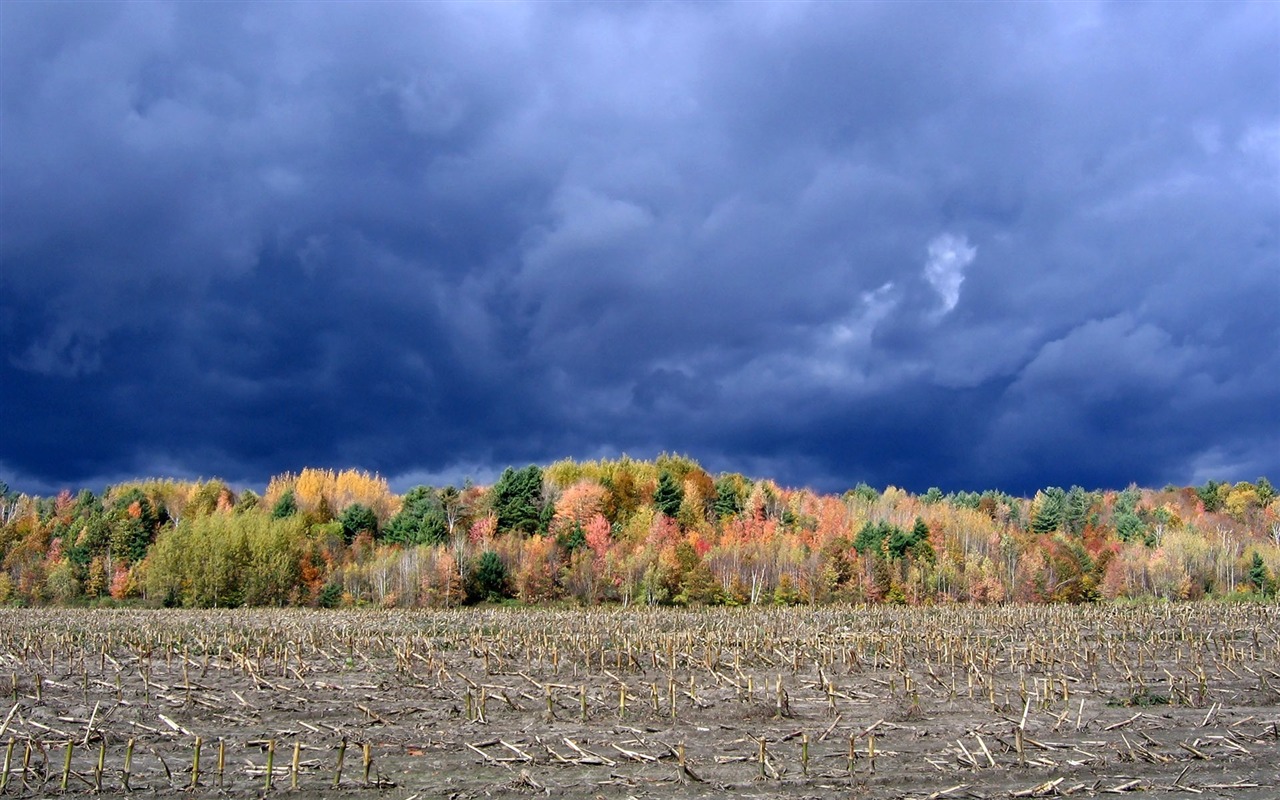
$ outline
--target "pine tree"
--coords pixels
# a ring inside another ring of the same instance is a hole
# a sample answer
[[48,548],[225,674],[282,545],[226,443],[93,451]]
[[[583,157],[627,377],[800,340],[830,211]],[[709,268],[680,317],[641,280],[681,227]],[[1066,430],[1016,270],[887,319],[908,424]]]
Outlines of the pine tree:
[[1275,498],[1277,494],[1276,489],[1266,477],[1259,477],[1254,483],[1258,496],[1260,504],[1264,506],[1269,503],[1271,499]]
[[372,509],[360,503],[353,503],[343,510],[340,521],[342,525],[345,539],[349,542],[353,541],[360,533],[367,532],[376,538],[378,531],[378,520]]
[[440,495],[428,486],[416,486],[404,495],[400,511],[388,521],[383,531],[383,541],[415,545],[443,543],[447,538],[447,523]]
[[911,533],[911,542],[909,546],[909,551],[913,558],[931,563],[935,561],[936,555],[929,537],[930,531],[927,524],[921,517],[917,517]]
[[683,498],[683,488],[670,473],[665,471],[660,474],[658,485],[653,496],[655,507],[664,514],[670,517],[674,517],[678,514]]
[[505,566],[496,552],[489,550],[481,554],[470,572],[470,585],[467,592],[471,599],[495,602],[509,596],[507,571]]
[[280,497],[273,507],[271,512],[274,519],[281,519],[289,517],[297,513],[297,505],[295,493],[292,489],[287,489]]
[[1206,512],[1214,512],[1221,509],[1224,499],[1225,492],[1223,484],[1213,480],[1208,480],[1205,484],[1200,487],[1195,488],[1195,492],[1201,501],[1204,507]]
[[713,506],[716,517],[722,520],[735,516],[742,511],[742,499],[739,493],[737,483],[729,476],[723,476],[715,482],[715,497]]
[[1066,510],[1066,494],[1060,487],[1050,487],[1041,492],[1038,492],[1032,502],[1031,523],[1030,527],[1033,532],[1040,534],[1052,533],[1060,530],[1063,524]]
[[863,526],[854,539],[853,546],[857,552],[864,555],[873,554],[881,552],[885,539],[890,536],[894,527],[886,521],[875,523],[868,521]]
[[1275,594],[1277,589],[1276,580],[1270,573],[1260,553],[1254,551],[1248,574],[1249,580],[1253,585],[1258,593],[1264,596],[1269,597]]
[[491,490],[493,509],[496,515],[499,531],[511,531],[531,535],[538,532],[542,523],[543,499],[542,485],[543,481],[541,469],[534,464],[519,470],[507,467]]
[[1066,495],[1063,519],[1066,530],[1075,535],[1080,535],[1089,522],[1089,514],[1094,501],[1091,493],[1078,486],[1072,486]]

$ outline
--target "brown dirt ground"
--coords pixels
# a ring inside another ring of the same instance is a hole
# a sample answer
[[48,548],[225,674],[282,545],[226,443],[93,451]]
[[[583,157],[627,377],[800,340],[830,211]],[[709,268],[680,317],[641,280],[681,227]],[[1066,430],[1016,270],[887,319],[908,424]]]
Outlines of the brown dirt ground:
[[[146,796],[245,797],[264,795],[269,742],[275,742],[271,791],[299,798],[566,798],[1003,798],[1110,794],[1274,800],[1280,796],[1280,670],[1275,607],[1257,607],[1217,630],[1213,609],[1188,611],[1190,629],[1211,628],[1202,639],[1117,638],[1091,655],[1056,654],[1019,663],[1016,648],[996,649],[982,671],[934,657],[890,650],[894,641],[913,641],[910,630],[884,631],[885,647],[868,645],[884,624],[917,625],[919,619],[848,609],[795,619],[796,637],[767,653],[754,642],[702,651],[675,645],[707,637],[708,616],[501,611],[449,614],[246,612],[241,613],[0,611],[0,691],[10,688],[0,752],[12,741],[3,795],[60,795],[68,741],[73,744],[66,793],[124,797],[122,771],[127,741],[134,740],[129,794]],[[653,625],[652,651],[615,644],[569,658],[573,626],[603,621],[644,641]],[[543,643],[562,642],[553,662],[548,649],[478,643],[507,623],[545,632]],[[1023,628],[974,611],[972,641],[1013,641]],[[195,736],[202,738],[199,784],[189,791]],[[254,635],[293,644],[250,652]],[[138,643],[147,638],[173,646],[147,654]],[[333,786],[339,748],[346,741],[340,786]],[[362,748],[367,742],[372,761],[365,781]],[[830,636],[832,625],[848,624],[846,637]],[[739,613],[725,618],[749,627],[752,618]],[[225,749],[225,769],[217,773],[219,741]],[[620,687],[625,686],[627,709],[619,715]],[[294,789],[294,744],[301,748]],[[830,646],[828,661],[808,656]],[[791,625],[771,611],[769,625]]]

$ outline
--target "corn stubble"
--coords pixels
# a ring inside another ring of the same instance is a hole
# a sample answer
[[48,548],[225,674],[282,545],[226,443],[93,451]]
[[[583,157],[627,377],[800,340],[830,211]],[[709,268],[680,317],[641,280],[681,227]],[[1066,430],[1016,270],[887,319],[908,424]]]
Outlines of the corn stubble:
[[1023,797],[1161,790],[1261,799],[1280,778],[1280,606],[1208,603],[1183,605],[687,610],[651,608],[574,610],[470,609],[442,612],[0,610],[0,675],[8,671],[9,704],[0,727],[0,794],[286,794],[321,797],[334,792],[468,797],[555,793],[567,796],[724,796]]

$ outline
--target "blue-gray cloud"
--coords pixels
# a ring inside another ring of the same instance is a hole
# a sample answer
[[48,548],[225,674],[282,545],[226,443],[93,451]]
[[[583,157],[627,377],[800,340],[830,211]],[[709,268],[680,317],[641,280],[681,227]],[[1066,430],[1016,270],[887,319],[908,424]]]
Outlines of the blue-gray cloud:
[[303,465],[359,466],[393,476],[442,476],[562,457],[688,451],[716,470],[768,471],[786,482],[835,489],[857,483],[1031,490],[1048,483],[1105,486],[1280,475],[1280,85],[1275,79],[1280,13],[1273,4],[1056,4],[925,7],[889,4],[408,4],[313,6],[286,4],[8,4],[0,10],[0,466],[12,484],[44,489],[136,474],[218,475],[252,483]]

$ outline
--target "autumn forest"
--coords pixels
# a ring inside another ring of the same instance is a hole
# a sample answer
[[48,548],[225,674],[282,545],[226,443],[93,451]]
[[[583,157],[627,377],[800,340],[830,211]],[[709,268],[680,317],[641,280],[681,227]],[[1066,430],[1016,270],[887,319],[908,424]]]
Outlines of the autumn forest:
[[492,486],[418,487],[396,496],[382,477],[362,472],[309,469],[274,477],[261,494],[219,481],[146,480],[48,497],[17,494],[0,482],[0,603],[19,605],[418,607],[444,608],[476,603],[674,605],[778,605],[849,603],[929,604],[1275,597],[1280,569],[1280,499],[1269,480],[1101,491],[1047,486],[1028,499],[995,492],[917,493],[859,485],[839,495],[789,488],[735,474],[711,475],[690,457],[663,455],[652,461],[621,459],[508,468]]

